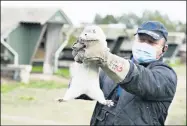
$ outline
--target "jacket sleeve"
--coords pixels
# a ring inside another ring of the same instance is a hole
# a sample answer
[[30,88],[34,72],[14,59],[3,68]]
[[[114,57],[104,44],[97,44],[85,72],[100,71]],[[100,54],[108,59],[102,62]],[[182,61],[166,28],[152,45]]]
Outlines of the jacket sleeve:
[[[99,80],[100,84],[100,88],[102,88],[102,85],[104,76],[104,72],[100,69]],[[74,99],[90,100],[94,100],[92,99],[88,96],[86,94],[82,94],[82,95]],[[69,86],[71,82],[72,81],[70,81]]]
[[122,88],[126,90],[126,91],[139,96],[147,100],[159,100],[164,101],[162,100],[168,101],[172,101],[173,98],[176,90],[177,81],[177,77],[175,71],[174,73],[173,69],[165,65],[156,65],[150,69],[140,65],[136,65],[130,61],[130,69],[127,75],[123,81],[119,83]]

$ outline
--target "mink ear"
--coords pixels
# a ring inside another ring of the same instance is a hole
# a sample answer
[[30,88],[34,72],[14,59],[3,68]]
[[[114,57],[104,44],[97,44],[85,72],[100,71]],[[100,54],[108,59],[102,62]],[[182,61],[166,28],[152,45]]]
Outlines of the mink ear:
[[94,28],[93,33],[96,33],[96,30]]

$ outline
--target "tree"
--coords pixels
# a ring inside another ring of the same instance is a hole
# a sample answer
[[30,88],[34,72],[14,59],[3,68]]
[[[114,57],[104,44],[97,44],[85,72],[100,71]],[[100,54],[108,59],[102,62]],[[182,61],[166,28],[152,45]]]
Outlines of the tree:
[[127,28],[131,29],[132,28],[133,28],[138,25],[139,21],[139,17],[135,14],[131,12],[132,13],[127,14],[123,14],[123,15],[119,17],[118,22],[121,23],[125,24]]
[[150,20],[154,21],[158,21],[162,23],[164,23],[162,24],[166,26],[164,27],[166,27],[168,31],[175,31],[176,30],[175,27],[176,29],[175,22],[170,21],[169,17],[167,16],[169,15],[163,15],[158,11],[153,11],[145,10],[142,15],[142,19],[141,17],[142,22],[144,22]]
[[94,19],[94,23],[97,24],[101,24],[102,20],[103,20],[101,16],[98,14],[96,14]]
[[97,24],[114,24],[118,23],[117,19],[112,15],[106,15],[106,16],[102,18],[99,14],[96,14],[95,18],[94,19],[94,23]]
[[103,24],[114,24],[118,23],[116,19],[113,15],[107,15],[103,18],[102,23]]
[[120,23],[125,24],[128,29],[136,28],[136,27],[141,25],[143,22],[151,20],[152,21],[158,21],[164,24],[168,31],[185,32],[186,32],[186,23],[183,23],[179,21],[171,21],[167,14],[161,14],[160,12],[156,10],[157,11],[144,10],[144,11],[141,16],[137,16],[135,13],[131,12],[127,14],[125,13],[118,17],[116,17],[112,15],[107,15],[102,18],[99,14],[96,14],[95,16],[94,23],[99,24],[103,24]]

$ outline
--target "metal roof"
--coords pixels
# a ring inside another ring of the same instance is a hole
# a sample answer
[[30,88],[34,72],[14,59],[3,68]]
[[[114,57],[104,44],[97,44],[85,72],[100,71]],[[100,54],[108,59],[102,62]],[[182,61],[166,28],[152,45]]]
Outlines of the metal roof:
[[61,13],[64,17],[68,24],[72,25],[72,22],[70,20],[62,10],[57,8],[24,8],[2,7],[1,10],[1,34],[5,32],[7,30],[13,27],[14,27],[14,25],[21,23],[19,22],[38,23],[43,24],[48,20],[58,11],[62,12]]

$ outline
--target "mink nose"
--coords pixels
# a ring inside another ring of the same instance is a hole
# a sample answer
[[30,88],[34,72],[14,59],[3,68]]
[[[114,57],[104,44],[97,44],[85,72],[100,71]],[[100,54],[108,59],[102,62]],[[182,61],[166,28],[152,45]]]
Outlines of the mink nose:
[[84,35],[87,36],[87,34]]

